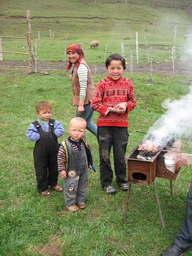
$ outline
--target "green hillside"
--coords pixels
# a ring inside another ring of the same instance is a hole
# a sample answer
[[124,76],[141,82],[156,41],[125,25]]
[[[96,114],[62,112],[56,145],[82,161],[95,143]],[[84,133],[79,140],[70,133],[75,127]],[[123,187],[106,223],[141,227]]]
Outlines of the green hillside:
[[[39,60],[46,61],[52,60],[54,61],[63,60],[63,53],[64,49],[67,44],[76,43],[81,44],[86,54],[86,59],[89,63],[93,63],[101,62],[105,59],[104,52],[107,48],[107,53],[116,52],[121,52],[121,44],[124,43],[125,53],[127,57],[132,49],[135,56],[135,49],[136,31],[138,34],[138,41],[140,49],[140,62],[146,62],[149,57],[149,53],[145,53],[153,46],[154,61],[169,59],[171,55],[172,48],[175,40],[175,46],[178,47],[176,59],[188,57],[188,53],[183,51],[183,47],[187,46],[192,42],[186,39],[186,35],[192,34],[191,15],[192,6],[189,0],[181,1],[177,0],[171,1],[164,0],[160,1],[149,0],[145,1],[138,0],[132,1],[116,0],[106,1],[99,0],[87,1],[77,1],[59,0],[53,1],[49,0],[45,1],[37,1],[1,0],[0,23],[0,36],[22,37],[26,36],[27,29],[26,10],[30,10],[31,25],[33,41],[33,48],[35,48],[35,40],[39,40],[38,46]],[[27,44],[25,40],[19,40],[3,39],[3,51],[26,52]],[[24,60],[27,56],[8,54],[4,54],[4,60],[10,60],[14,59]],[[100,44],[99,49],[95,54],[90,49],[90,42],[93,40],[98,40]],[[54,42],[49,40],[54,37]]]
[[[33,41],[33,48],[35,48],[35,40],[39,40],[38,46],[39,60],[46,61],[52,60],[54,61],[63,60],[63,53],[64,49],[67,44],[76,43],[81,44],[86,54],[86,60],[90,63],[96,63],[101,62],[105,59],[104,50],[108,53],[115,52],[121,52],[121,44],[124,43],[125,53],[127,57],[132,49],[135,56],[136,31],[138,34],[138,42],[140,49],[140,62],[146,62],[149,58],[149,48],[153,47],[153,61],[170,59],[173,45],[178,46],[176,58],[178,59],[188,57],[188,54],[182,49],[191,45],[191,39],[188,35],[192,34],[191,15],[192,6],[189,0],[182,1],[176,0],[172,1],[162,0],[164,1],[142,0],[130,1],[118,0],[104,1],[100,0],[88,1],[75,1],[59,0],[53,1],[49,0],[45,1],[25,1],[13,0],[1,1],[0,24],[0,36],[15,37],[25,37],[27,30],[26,10],[30,10],[31,25]],[[26,52],[28,42],[19,40],[3,39],[3,51]],[[4,60],[24,60],[27,56],[4,54]],[[90,52],[90,42],[93,40],[98,40],[100,44],[97,53]],[[54,42],[49,40],[54,37]]]

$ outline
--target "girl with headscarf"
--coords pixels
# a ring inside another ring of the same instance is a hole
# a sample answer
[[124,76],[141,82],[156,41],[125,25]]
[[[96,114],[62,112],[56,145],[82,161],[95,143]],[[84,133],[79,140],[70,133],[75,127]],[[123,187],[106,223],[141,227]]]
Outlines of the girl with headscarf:
[[92,133],[96,136],[97,136],[97,127],[92,121],[93,112],[94,112],[90,107],[90,101],[93,95],[95,89],[92,78],[91,72],[89,67],[83,58],[84,58],[84,53],[80,45],[76,44],[71,44],[66,50],[66,51],[68,58],[68,62],[67,71],[71,69],[72,67],[72,89],[73,95],[72,104],[73,106],[77,106],[76,114],[75,116],[81,117],[86,120],[87,124],[86,128]]

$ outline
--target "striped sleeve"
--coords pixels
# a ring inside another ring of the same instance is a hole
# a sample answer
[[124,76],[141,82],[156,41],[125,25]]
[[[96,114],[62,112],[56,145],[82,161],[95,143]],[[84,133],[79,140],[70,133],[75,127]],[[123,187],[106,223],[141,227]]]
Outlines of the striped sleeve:
[[62,145],[59,147],[59,149],[57,157],[58,170],[59,172],[63,171],[67,171],[66,168],[66,153]]
[[87,65],[81,64],[80,65],[77,70],[77,74],[79,78],[80,88],[80,100],[84,101],[86,96],[87,85],[88,77],[88,70],[86,66]]

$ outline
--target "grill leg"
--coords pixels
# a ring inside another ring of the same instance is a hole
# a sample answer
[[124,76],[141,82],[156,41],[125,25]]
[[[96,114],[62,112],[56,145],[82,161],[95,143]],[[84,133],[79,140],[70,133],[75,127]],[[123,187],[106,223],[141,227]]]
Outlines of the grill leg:
[[172,180],[170,180],[170,194],[172,197],[173,193],[172,184]]
[[128,190],[126,196],[126,202],[125,206],[124,215],[123,222],[126,223],[127,214],[128,208],[129,199],[131,187],[131,184],[129,184]]
[[160,204],[159,197],[157,193],[156,186],[156,180],[154,179],[153,183],[154,191],[156,199],[157,205],[158,205],[158,209],[160,217],[162,228],[163,230],[164,228],[165,227],[163,218]]

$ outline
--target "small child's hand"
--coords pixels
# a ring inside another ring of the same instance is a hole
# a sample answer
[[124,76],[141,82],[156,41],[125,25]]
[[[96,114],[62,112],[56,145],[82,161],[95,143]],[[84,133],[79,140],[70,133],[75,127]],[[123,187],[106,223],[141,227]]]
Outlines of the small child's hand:
[[89,168],[95,172],[96,172],[96,167],[95,169],[94,165],[89,165]]
[[66,170],[65,172],[64,170],[60,172],[60,177],[64,179],[68,176],[67,175]]

